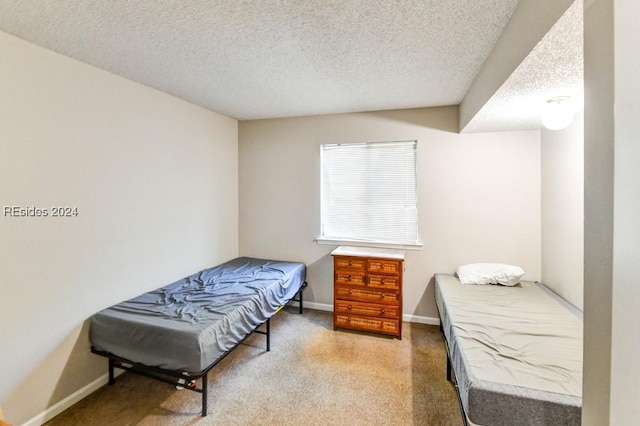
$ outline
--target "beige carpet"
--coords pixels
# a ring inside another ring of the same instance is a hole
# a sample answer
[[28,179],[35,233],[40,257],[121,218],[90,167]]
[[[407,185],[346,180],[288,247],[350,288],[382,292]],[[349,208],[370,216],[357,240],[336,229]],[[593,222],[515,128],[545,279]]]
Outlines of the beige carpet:
[[143,377],[127,373],[119,377],[114,386],[105,386],[50,421],[47,425],[259,425],[271,424],[300,425],[462,425],[454,386],[446,380],[446,358],[443,339],[437,326],[403,323],[403,340],[349,331],[333,331],[331,313],[306,309],[304,315],[299,315],[296,309],[287,307],[272,319],[272,337],[271,352],[265,352],[265,336],[254,334],[209,373],[209,408],[207,417],[200,417],[201,395]]

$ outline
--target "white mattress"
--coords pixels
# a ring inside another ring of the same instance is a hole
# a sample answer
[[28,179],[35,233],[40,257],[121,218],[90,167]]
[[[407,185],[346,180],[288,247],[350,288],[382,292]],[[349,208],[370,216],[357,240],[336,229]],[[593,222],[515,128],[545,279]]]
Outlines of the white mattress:
[[564,424],[580,424],[582,380],[582,321],[552,294],[534,283],[524,282],[514,287],[491,285],[461,285],[455,276],[437,274],[436,279],[436,298],[462,403],[468,417],[474,424]]

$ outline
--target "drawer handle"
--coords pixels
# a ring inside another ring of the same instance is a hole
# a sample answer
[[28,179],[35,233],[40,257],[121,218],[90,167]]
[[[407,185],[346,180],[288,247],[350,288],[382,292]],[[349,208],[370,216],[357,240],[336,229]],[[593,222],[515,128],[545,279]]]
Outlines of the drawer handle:
[[351,310],[352,308],[351,304],[350,306],[349,304],[347,307],[348,310]]
[[385,279],[382,279],[381,281],[381,285],[384,285],[386,283]]
[[351,275],[345,275],[344,277],[345,281],[351,281]]
[[384,314],[385,312],[385,310],[384,309],[380,309],[380,314]]

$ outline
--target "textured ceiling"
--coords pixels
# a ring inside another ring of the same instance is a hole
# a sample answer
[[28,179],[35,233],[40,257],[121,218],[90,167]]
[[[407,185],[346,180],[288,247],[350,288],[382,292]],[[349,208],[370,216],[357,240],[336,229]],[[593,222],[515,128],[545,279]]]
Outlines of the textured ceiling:
[[480,132],[537,129],[541,128],[541,115],[546,101],[554,97],[565,96],[571,97],[574,110],[579,113],[583,108],[583,1],[575,1],[491,98],[465,127],[464,132]]
[[448,105],[460,103],[519,0],[266,0],[138,0],[1,0],[0,29],[34,43],[237,119],[249,119]]

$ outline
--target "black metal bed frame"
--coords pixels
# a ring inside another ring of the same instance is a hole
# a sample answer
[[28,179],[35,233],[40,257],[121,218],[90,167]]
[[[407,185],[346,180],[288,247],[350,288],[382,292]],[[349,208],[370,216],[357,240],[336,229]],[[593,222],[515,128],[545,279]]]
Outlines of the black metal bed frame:
[[[258,325],[250,332],[230,349],[204,369],[198,372],[187,372],[174,370],[170,370],[144,365],[118,356],[108,352],[99,350],[92,346],[90,352],[108,358],[108,384],[112,386],[115,382],[115,376],[114,372],[116,368],[127,371],[169,384],[175,386],[180,389],[185,389],[202,394],[202,417],[207,416],[208,387],[207,373],[249,337],[254,333],[266,335],[266,351],[270,351],[270,336],[271,335],[270,318]],[[309,285],[305,280],[297,292],[290,301],[299,302],[299,313],[303,315],[303,290]],[[201,386],[197,388],[196,381],[201,379]],[[265,331],[258,329],[263,325],[265,325]],[[285,306],[283,305],[275,312],[277,313]]]
[[443,328],[441,319],[440,324],[440,330],[442,333],[445,344],[447,361],[446,370],[446,379],[454,385],[463,423],[464,426],[468,426],[468,422],[466,412],[464,408],[460,394],[459,386],[452,365],[450,353],[450,348]]

